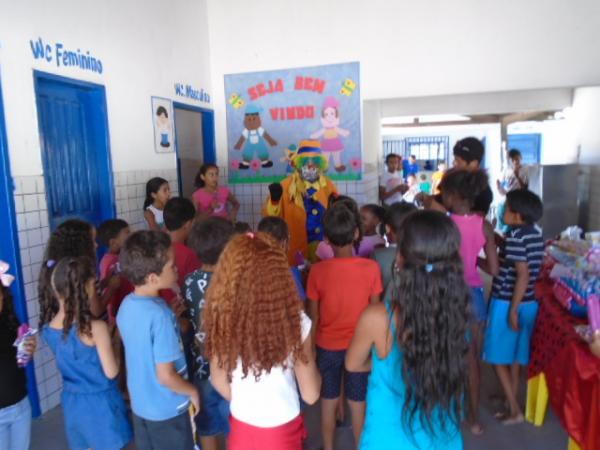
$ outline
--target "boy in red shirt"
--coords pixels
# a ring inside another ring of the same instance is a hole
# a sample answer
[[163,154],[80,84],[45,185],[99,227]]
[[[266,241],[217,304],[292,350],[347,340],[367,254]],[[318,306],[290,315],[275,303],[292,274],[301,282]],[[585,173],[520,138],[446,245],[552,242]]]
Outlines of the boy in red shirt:
[[120,269],[119,258],[120,251],[125,241],[131,232],[128,223],[121,219],[110,219],[102,223],[98,229],[98,241],[108,249],[100,261],[100,283],[104,288],[102,298],[107,300],[107,310],[110,323],[114,323],[115,318],[120,305],[125,297],[134,290],[134,287],[122,273]]
[[191,325],[184,315],[186,308],[180,293],[186,277],[193,272],[200,268],[201,264],[197,257],[195,252],[185,244],[191,231],[196,213],[194,205],[189,199],[181,197],[175,197],[168,200],[163,211],[163,215],[165,227],[171,239],[172,245],[175,255],[175,262],[178,272],[178,276],[177,285],[170,289],[164,289],[160,291],[160,295],[171,307],[175,313],[178,319],[184,341],[186,340],[186,336],[192,331]]
[[316,333],[317,362],[322,378],[321,398],[322,402],[322,429],[324,450],[333,450],[336,408],[340,396],[342,379],[344,380],[344,392],[349,402],[355,439],[358,444],[364,421],[366,392],[368,373],[347,372],[344,368],[344,360],[346,352],[361,314],[368,305],[379,301],[382,290],[381,275],[378,264],[372,260],[353,256],[354,241],[359,238],[359,225],[354,214],[343,204],[335,204],[326,211],[323,221],[325,238],[334,250],[334,258],[315,264],[310,271],[307,287],[308,308],[313,324],[313,338]]
[[[178,275],[177,286],[181,288],[187,275],[200,268],[201,264],[194,251],[187,246],[186,242],[191,231],[196,213],[194,205],[189,199],[181,197],[174,197],[167,202],[164,208],[163,216],[166,230],[170,237],[175,254],[175,264],[178,270]],[[161,291],[161,296],[170,304],[174,301],[178,294],[177,289],[171,290]]]

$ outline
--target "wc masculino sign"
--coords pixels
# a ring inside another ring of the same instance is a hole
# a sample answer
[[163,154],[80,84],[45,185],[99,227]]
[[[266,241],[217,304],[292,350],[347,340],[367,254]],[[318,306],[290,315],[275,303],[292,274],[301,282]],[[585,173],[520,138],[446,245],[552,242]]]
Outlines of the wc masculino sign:
[[175,96],[181,97],[206,103],[210,103],[211,99],[209,93],[202,88],[198,89],[194,87],[190,84],[178,83],[174,83]]
[[88,50],[83,51],[79,48],[75,47],[65,46],[62,42],[49,43],[38,37],[38,39],[29,41],[32,53],[35,60],[45,60],[50,64],[54,64],[58,67],[77,67],[82,70],[94,72],[100,74],[104,71],[102,61]]

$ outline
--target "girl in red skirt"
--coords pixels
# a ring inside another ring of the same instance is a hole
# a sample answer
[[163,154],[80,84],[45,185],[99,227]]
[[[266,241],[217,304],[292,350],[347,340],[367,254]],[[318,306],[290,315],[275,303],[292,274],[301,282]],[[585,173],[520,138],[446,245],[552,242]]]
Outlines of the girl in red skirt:
[[220,257],[208,290],[205,311],[206,351],[210,360],[211,384],[230,402],[231,430],[228,439],[228,450],[301,450],[305,435],[297,386],[304,401],[311,405],[318,400],[321,382],[314,358],[310,319],[306,316],[287,262],[287,258],[280,244],[268,235],[260,232],[238,235],[231,240]]

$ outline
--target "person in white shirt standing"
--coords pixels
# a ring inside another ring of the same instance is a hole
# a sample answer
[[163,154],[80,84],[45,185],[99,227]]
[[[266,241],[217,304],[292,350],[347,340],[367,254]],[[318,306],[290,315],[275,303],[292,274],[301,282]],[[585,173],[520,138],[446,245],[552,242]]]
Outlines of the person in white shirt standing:
[[497,180],[497,187],[499,192],[503,195],[513,190],[520,189],[524,189],[528,188],[528,183],[529,183],[527,166],[522,166],[522,156],[520,151],[516,149],[512,149],[508,151],[508,165],[503,174],[502,180]]
[[[508,158],[508,166],[504,171],[501,180],[497,180],[496,184],[499,193],[504,196],[509,192],[519,189],[528,189],[529,179],[527,166],[522,166],[522,155],[519,150],[514,148],[509,150],[507,154]],[[503,221],[505,205],[504,201],[498,205],[497,224],[498,228],[504,233],[508,231],[507,225]]]
[[388,206],[394,203],[402,201],[402,197],[407,188],[407,186],[403,183],[402,164],[402,157],[396,154],[390,153],[385,158],[386,167],[380,179],[379,193],[381,201]]

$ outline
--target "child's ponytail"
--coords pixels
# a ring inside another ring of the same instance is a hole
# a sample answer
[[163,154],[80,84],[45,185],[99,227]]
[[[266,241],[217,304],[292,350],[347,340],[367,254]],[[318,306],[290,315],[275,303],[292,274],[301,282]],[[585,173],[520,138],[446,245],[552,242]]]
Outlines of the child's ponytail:
[[90,310],[90,298],[86,289],[86,284],[91,280],[95,279],[95,273],[93,261],[85,257],[67,257],[57,262],[51,273],[50,279],[52,288],[56,297],[63,299],[64,303],[65,316],[63,324],[63,332],[66,337],[72,325],[76,325],[79,333],[91,336],[91,324],[92,316]]

